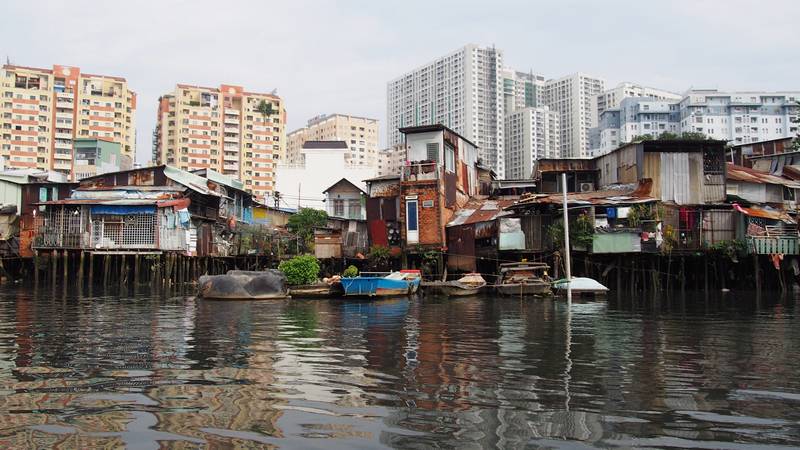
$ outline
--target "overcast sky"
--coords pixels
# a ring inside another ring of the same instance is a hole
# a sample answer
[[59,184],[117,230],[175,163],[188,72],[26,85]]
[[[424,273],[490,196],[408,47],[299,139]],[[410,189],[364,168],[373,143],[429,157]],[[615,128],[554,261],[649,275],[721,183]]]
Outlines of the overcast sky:
[[83,72],[123,76],[139,97],[137,116],[137,160],[149,160],[158,96],[173,90],[177,82],[214,86],[224,83],[241,85],[252,91],[268,92],[276,88],[287,105],[290,131],[303,125],[307,119],[318,114],[338,112],[377,118],[384,124],[386,81],[470,42],[502,48],[507,65],[553,77],[580,71],[604,78],[609,85],[630,81],[681,92],[692,86],[742,90],[800,90],[800,0],[775,1],[703,0],[677,1],[485,1],[271,1],[71,1],[3,2],[0,8],[0,57],[19,65],[50,67],[54,64],[79,66]]

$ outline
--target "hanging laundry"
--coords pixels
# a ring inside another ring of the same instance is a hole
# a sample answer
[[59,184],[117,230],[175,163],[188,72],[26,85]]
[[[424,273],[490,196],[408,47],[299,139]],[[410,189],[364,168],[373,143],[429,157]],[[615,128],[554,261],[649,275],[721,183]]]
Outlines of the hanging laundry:
[[188,227],[188,226],[190,222],[190,215],[188,209],[182,209],[178,211],[178,216],[181,223],[183,227]]
[[783,259],[784,258],[784,254],[780,253],[782,254],[770,254],[770,258],[776,270],[780,270],[780,263]]

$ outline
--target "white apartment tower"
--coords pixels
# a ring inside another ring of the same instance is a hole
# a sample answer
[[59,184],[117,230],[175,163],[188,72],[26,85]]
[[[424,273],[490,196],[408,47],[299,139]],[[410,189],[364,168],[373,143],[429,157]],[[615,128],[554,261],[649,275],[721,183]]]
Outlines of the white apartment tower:
[[547,81],[545,87],[545,101],[550,109],[559,113],[561,130],[560,143],[561,150],[558,156],[563,158],[576,157],[586,157],[590,155],[588,130],[597,126],[597,96],[604,91],[604,80],[580,73],[579,73]]
[[523,108],[532,107],[542,107],[545,103],[544,89],[545,87],[545,77],[531,72],[522,72],[509,68],[504,68],[501,73],[503,83],[504,113],[508,114]]
[[499,174],[505,174],[503,126],[504,101],[502,80],[500,74],[502,67],[502,51],[491,47],[482,47],[470,44],[411,71],[389,82],[387,86],[387,144],[391,146],[403,143],[403,136],[398,130],[403,127],[437,124],[445,125],[475,143],[479,148],[479,157]]
[[533,164],[537,159],[557,157],[560,141],[560,115],[546,107],[535,107],[523,108],[505,115],[506,157],[506,179],[530,179]]

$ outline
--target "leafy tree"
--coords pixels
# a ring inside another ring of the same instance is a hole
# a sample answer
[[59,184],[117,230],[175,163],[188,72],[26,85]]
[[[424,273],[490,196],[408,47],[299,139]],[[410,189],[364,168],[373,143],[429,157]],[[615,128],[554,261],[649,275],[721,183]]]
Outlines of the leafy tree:
[[258,105],[257,104],[256,111],[263,115],[265,120],[270,117],[279,113],[277,109],[273,107],[273,104],[262,99]]
[[[588,248],[593,243],[594,231],[594,221],[588,214],[581,214],[576,219],[573,224],[570,220],[570,242],[572,246],[580,246]],[[554,223],[547,228],[547,233],[555,248],[564,248],[564,235],[563,220],[557,219]]]
[[653,139],[653,136],[650,134],[646,134],[642,135],[636,135],[632,138],[630,142],[635,143],[643,142],[644,141]]
[[319,227],[324,227],[327,223],[328,214],[324,211],[311,208],[301,208],[298,212],[290,216],[287,225],[289,231],[303,238],[306,243],[313,239],[313,229]]
[[342,274],[343,279],[344,278],[350,278],[357,277],[359,273],[359,272],[358,268],[352,265],[351,265],[346,268]]
[[383,246],[379,246],[371,246],[367,257],[370,263],[374,270],[382,270],[388,268],[391,255],[389,248]]
[[317,280],[320,270],[319,262],[314,256],[308,255],[294,256],[292,259],[283,261],[279,264],[278,269],[286,275],[288,284],[293,285],[311,284]]
[[658,139],[663,140],[673,140],[680,139],[680,135],[676,133],[668,132],[665,131],[658,136]]
[[709,139],[704,133],[700,132],[683,132],[680,137],[681,139],[696,140],[705,140]]

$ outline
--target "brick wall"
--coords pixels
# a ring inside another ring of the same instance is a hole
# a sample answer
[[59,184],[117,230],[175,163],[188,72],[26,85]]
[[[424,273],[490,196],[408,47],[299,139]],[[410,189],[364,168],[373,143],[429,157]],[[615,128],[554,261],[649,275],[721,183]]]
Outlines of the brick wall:
[[[406,241],[406,231],[405,227],[406,209],[405,195],[418,195],[419,239],[419,245],[428,245],[441,246],[446,244],[442,241],[442,224],[440,215],[441,199],[437,189],[437,185],[434,181],[433,183],[420,183],[403,187],[403,192],[401,197],[400,206],[399,219],[403,226],[401,230],[401,235],[404,242]],[[433,207],[423,207],[424,201],[433,201]]]

